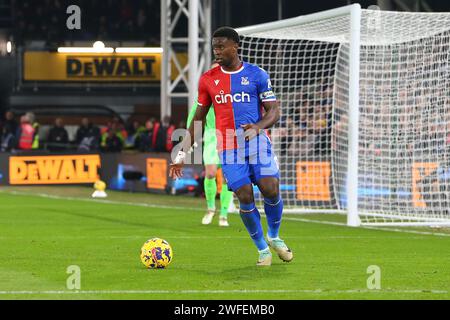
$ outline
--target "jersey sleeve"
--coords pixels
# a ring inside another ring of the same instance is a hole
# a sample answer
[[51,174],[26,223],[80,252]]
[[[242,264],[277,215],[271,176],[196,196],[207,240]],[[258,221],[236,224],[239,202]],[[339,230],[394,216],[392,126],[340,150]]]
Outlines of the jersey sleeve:
[[260,68],[259,70],[260,70],[258,78],[258,88],[259,100],[262,102],[272,101],[276,101],[276,98],[274,94],[269,76],[266,71]]
[[206,107],[211,105],[212,103],[212,101],[209,93],[207,87],[206,79],[204,75],[200,78],[199,82],[198,91],[198,106],[202,107]]

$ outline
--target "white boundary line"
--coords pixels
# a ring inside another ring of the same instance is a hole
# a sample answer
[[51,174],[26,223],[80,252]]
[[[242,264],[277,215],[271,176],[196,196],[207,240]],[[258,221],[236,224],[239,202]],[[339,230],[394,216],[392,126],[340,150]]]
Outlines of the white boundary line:
[[[35,193],[15,191],[0,189],[0,193],[16,195],[31,196],[35,196],[45,198],[61,200],[68,200],[99,203],[112,204],[136,206],[140,207],[157,208],[178,210],[199,211],[203,210],[199,208],[185,207],[171,206],[142,203],[125,202],[102,199],[88,199],[73,197],[68,197],[52,195],[41,193]],[[423,235],[430,235],[435,236],[450,237],[450,234],[442,233],[435,233],[431,232],[410,230],[386,228],[365,226],[361,226],[358,228],[373,230],[377,230],[389,232],[407,233]],[[348,227],[347,224],[338,222],[317,220],[298,218],[288,217],[284,216],[282,220],[292,221],[296,221],[310,223]],[[261,216],[265,218],[265,215]]]
[[314,290],[75,290],[71,291],[67,290],[29,291],[0,291],[0,295],[41,295],[45,294],[52,295],[74,295],[78,294],[82,295],[89,294],[95,295],[102,294],[220,294],[233,293],[248,294],[293,293],[329,294],[368,293],[384,294],[388,293],[409,294],[448,294],[448,290],[388,290],[381,289],[375,290],[363,289],[337,290],[318,289]]
[[36,193],[16,191],[12,191],[0,189],[0,193],[16,195],[29,196],[35,196],[45,198],[61,200],[72,200],[77,201],[90,202],[119,205],[126,205],[144,207],[154,208],[171,209],[180,210],[199,211],[203,210],[200,208],[183,207],[175,206],[158,205],[154,204],[142,203],[127,202],[117,201],[102,199],[83,198],[73,197],[68,197],[53,195],[42,193]]
[[[423,235],[430,235],[437,236],[450,237],[450,234],[442,233],[436,233],[423,231],[409,230],[397,229],[393,229],[389,227],[384,228],[380,227],[361,226],[357,228],[377,230],[391,232],[407,233]],[[283,220],[304,222],[329,225],[334,225],[339,226],[348,227],[346,223],[334,222],[330,221],[314,220],[299,218],[287,217],[283,217]]]

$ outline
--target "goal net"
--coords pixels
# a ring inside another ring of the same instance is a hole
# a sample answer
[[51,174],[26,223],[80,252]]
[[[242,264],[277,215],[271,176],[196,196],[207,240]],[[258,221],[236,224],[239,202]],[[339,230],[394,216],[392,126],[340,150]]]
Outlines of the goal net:
[[450,13],[415,13],[362,10],[357,4],[315,14],[237,29],[241,36],[241,55],[244,61],[256,64],[268,72],[281,107],[281,120],[271,131],[273,145],[279,160],[281,175],[281,190],[287,212],[336,212],[349,213],[349,225],[450,225],[450,76],[449,72],[450,46]]

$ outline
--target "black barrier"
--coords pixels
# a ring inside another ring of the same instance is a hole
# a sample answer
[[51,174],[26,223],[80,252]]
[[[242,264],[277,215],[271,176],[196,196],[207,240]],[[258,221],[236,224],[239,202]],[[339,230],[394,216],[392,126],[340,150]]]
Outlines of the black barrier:
[[0,154],[0,185],[8,185],[9,177],[9,154],[1,153]]

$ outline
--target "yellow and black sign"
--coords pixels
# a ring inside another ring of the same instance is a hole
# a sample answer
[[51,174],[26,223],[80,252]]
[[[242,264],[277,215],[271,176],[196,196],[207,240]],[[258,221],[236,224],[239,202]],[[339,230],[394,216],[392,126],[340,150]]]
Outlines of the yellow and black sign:
[[128,56],[110,57],[94,56],[84,57],[66,56],[66,75],[70,78],[84,78],[88,77],[99,78],[119,78],[123,77],[142,78],[148,78],[152,79],[156,78],[156,74],[154,71],[157,56],[139,57]]
[[[42,52],[25,52],[24,57],[24,80],[29,81],[126,81],[132,82],[143,81],[160,81],[161,77],[161,54],[157,53],[133,54],[112,53],[110,54],[90,54],[84,53],[74,54]],[[186,54],[176,55],[183,66],[187,62],[187,58]],[[173,80],[178,74],[175,67],[172,67],[172,74]]]
[[152,158],[148,158],[146,162],[147,172],[147,188],[154,189],[159,189],[164,190],[167,185],[167,174],[168,176],[167,167],[167,160],[165,159]]
[[322,201],[331,201],[330,186],[331,167],[329,162],[298,161],[296,165],[297,181],[297,200]]
[[62,156],[53,156],[9,157],[9,181],[11,185],[51,184],[69,184],[92,183],[99,179],[98,169],[101,167],[100,155],[66,155]]

